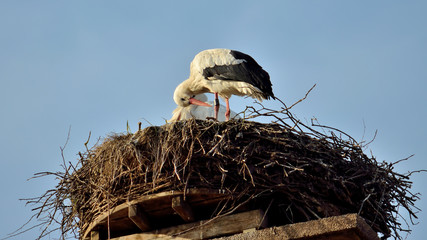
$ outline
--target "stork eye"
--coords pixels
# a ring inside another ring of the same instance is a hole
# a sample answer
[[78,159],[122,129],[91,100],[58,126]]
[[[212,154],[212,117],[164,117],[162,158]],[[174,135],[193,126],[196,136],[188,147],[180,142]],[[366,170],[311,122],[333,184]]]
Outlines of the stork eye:
[[196,96],[194,95],[191,97],[194,98]]
[[185,101],[185,98],[181,98],[181,101]]

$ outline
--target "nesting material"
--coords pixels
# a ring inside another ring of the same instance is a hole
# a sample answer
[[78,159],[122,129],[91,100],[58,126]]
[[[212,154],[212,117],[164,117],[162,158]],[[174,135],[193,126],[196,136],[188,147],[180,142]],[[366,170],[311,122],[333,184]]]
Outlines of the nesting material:
[[[77,167],[69,164],[64,173],[54,173],[60,180],[57,188],[38,199],[38,204],[43,205],[39,212],[57,209],[61,212],[60,229],[63,234],[73,232],[81,236],[95,218],[113,207],[141,196],[165,191],[198,188],[220,189],[233,196],[232,200],[217,208],[216,216],[241,208],[263,208],[269,215],[269,225],[280,225],[357,212],[377,232],[387,237],[393,235],[399,237],[398,231],[403,229],[397,215],[399,205],[407,210],[411,217],[417,217],[413,210],[417,196],[408,191],[412,184],[409,180],[410,173],[404,175],[393,172],[393,164],[381,163],[363,153],[362,147],[346,134],[333,128],[322,127],[325,133],[321,133],[299,122],[284,107],[279,111],[249,109],[251,117],[273,117],[273,123],[259,123],[246,119],[223,122],[196,120],[182,121],[161,126],[151,126],[133,133],[119,134],[108,137],[101,143],[83,153]],[[71,202],[70,206],[64,205],[68,198]]]

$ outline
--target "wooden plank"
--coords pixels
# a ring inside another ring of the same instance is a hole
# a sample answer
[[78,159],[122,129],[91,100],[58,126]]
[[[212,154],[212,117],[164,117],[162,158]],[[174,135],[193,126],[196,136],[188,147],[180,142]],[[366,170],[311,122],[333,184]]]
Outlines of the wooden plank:
[[209,238],[238,233],[240,233],[247,229],[256,228],[261,228],[266,226],[267,222],[267,218],[262,210],[254,210],[245,212],[232,215],[224,216],[194,223],[190,223],[158,230],[149,232],[155,234],[163,234],[171,236],[172,235],[181,237],[185,238],[196,239],[200,239]]
[[145,233],[141,234],[135,234],[124,236],[119,237],[110,239],[111,240],[190,240],[192,239],[177,237],[175,237],[162,234],[150,234]]
[[346,215],[336,216],[298,223],[264,229],[249,233],[243,233],[231,236],[220,238],[224,240],[262,240],[266,239],[273,240],[321,240],[379,240],[377,233],[359,216],[356,214],[348,214]]
[[172,200],[172,207],[185,222],[193,222],[195,219],[193,212],[190,206],[184,200],[182,195],[175,197]]
[[151,227],[148,219],[141,208],[140,208],[138,204],[133,204],[128,207],[128,216],[137,227],[142,231],[146,231],[150,229],[151,229]]

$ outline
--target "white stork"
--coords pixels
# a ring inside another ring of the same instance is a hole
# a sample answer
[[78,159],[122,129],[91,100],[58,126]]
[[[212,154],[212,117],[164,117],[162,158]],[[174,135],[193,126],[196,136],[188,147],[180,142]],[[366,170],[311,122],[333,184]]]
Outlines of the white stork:
[[174,100],[178,106],[185,107],[190,104],[194,96],[202,93],[211,92],[215,94],[215,118],[218,119],[219,102],[218,95],[225,99],[226,105],[226,109],[225,116],[228,121],[230,116],[229,99],[232,95],[244,96],[246,95],[259,100],[272,98],[275,99],[272,89],[272,85],[269,78],[269,74],[250,56],[238,51],[226,49],[211,49],[205,50],[197,54],[190,65],[190,74],[189,78],[177,86],[174,93]]
[[[172,122],[189,119],[193,118],[203,120],[214,117],[214,110],[212,106],[208,107],[194,104],[191,104],[185,107],[179,105],[173,112],[173,117],[167,122]],[[209,100],[205,94],[199,94],[192,98],[202,102],[206,102],[211,105],[212,102],[207,102]],[[220,105],[218,121],[226,121],[225,114],[224,106]],[[230,115],[232,118],[239,119],[240,117],[238,114],[230,110]]]

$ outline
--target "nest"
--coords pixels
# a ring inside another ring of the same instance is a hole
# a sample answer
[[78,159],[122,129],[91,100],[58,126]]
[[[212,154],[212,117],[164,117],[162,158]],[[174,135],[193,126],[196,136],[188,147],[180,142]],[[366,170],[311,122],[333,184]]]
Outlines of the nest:
[[[100,144],[81,153],[78,165],[63,163],[65,171],[60,173],[40,173],[36,176],[54,175],[60,179],[57,188],[46,192],[43,196],[27,200],[37,205],[38,217],[43,213],[49,213],[41,237],[48,235],[51,223],[56,221],[63,236],[72,233],[80,237],[96,217],[113,207],[141,196],[171,190],[184,190],[190,188],[201,188],[220,189],[233,196],[233,200],[220,207],[216,215],[226,214],[243,205],[266,208],[273,220],[270,224],[277,225],[298,222],[355,212],[363,217],[372,228],[386,238],[390,236],[400,238],[399,231],[408,231],[398,219],[400,206],[407,210],[411,218],[416,216],[414,204],[419,195],[408,192],[411,185],[409,178],[412,173],[400,174],[393,171],[394,164],[377,162],[375,158],[364,154],[363,147],[342,131],[324,126],[317,125],[323,132],[316,131],[295,119],[286,107],[277,111],[266,109],[261,105],[260,109],[247,107],[244,119],[222,122],[191,120],[141,129],[135,133],[118,134],[108,137]],[[256,117],[267,117],[274,119],[270,124],[249,121]]]

